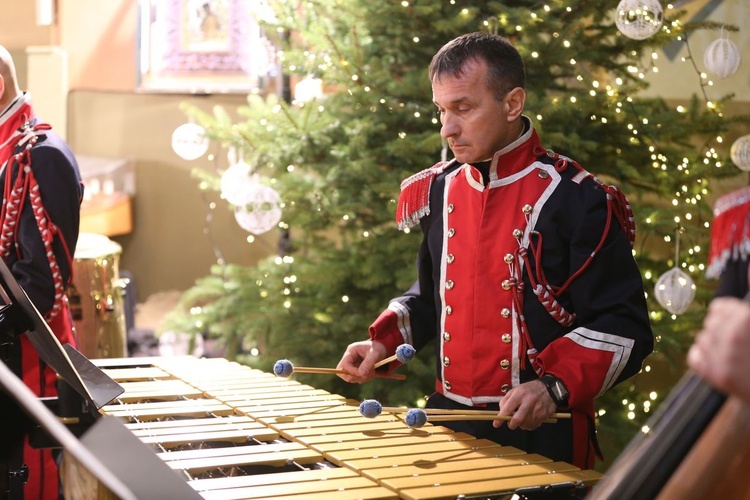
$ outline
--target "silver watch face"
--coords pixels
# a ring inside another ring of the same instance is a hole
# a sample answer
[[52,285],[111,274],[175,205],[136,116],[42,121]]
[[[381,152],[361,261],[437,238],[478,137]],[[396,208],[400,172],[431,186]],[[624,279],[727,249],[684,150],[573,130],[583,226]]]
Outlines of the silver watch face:
[[568,395],[567,390],[561,380],[550,376],[547,381],[547,385],[550,393],[553,398],[557,404],[562,404],[566,402]]
[[564,400],[567,395],[567,391],[565,389],[563,385],[560,381],[555,381],[552,387],[552,389],[555,395],[557,400],[560,401]]

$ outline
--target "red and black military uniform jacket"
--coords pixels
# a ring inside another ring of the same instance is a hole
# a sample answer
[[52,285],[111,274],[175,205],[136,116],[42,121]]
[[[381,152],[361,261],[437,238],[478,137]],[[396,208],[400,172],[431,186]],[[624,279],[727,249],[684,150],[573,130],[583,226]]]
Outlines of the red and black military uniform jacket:
[[[4,186],[0,198],[0,255],[31,301],[44,317],[61,344],[77,345],[64,291],[71,278],[73,257],[79,232],[80,207],[83,191],[80,171],[73,153],[63,139],[35,116],[29,93],[24,93],[0,114],[0,185]],[[10,345],[8,365],[39,398],[56,396],[56,373],[42,362],[28,337],[23,334],[17,342],[13,331],[0,333],[0,344]],[[36,449],[25,444],[24,461],[29,468],[29,477],[23,490],[26,498],[56,498],[59,490],[56,464],[50,449]]]
[[[437,391],[448,399],[470,407],[498,402],[511,388],[549,372],[562,379],[569,392],[569,408],[578,409],[592,427],[595,397],[619,382],[637,373],[653,345],[641,275],[632,255],[630,238],[635,237],[631,219],[619,212],[615,193],[570,160],[542,148],[536,131],[528,124],[526,133],[492,157],[487,185],[476,167],[454,161],[438,164],[403,182],[400,217],[403,227],[418,220],[424,235],[417,259],[418,280],[403,296],[395,298],[370,328],[370,337],[384,344],[391,353],[404,342],[418,349],[437,338]],[[578,433],[587,444],[593,428]]]

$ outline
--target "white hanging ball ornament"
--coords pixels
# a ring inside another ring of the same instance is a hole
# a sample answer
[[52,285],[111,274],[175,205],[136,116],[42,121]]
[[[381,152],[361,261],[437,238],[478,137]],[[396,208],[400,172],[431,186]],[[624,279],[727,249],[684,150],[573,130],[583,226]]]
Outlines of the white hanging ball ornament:
[[655,296],[660,305],[673,314],[678,315],[683,313],[687,310],[695,295],[695,284],[690,276],[675,266],[658,278],[655,288]]
[[193,123],[186,123],[176,128],[172,135],[171,141],[173,150],[177,155],[186,160],[194,160],[201,157],[207,152],[209,145],[209,141],[204,128],[197,124]]
[[242,204],[245,200],[242,194],[245,190],[249,188],[252,183],[257,183],[257,179],[252,179],[250,174],[252,167],[241,159],[229,167],[222,175],[220,179],[220,186],[221,196],[231,204],[236,205]]
[[617,7],[615,19],[616,25],[619,31],[624,35],[632,39],[641,40],[651,37],[659,31],[663,22],[663,10],[660,4],[657,0],[621,0]]
[[730,155],[733,162],[737,167],[744,171],[750,171],[750,135],[746,135],[737,139],[732,145],[730,149]]
[[324,95],[322,81],[321,79],[309,76],[296,84],[294,91],[294,97],[295,101],[306,103],[323,97]]
[[255,235],[258,235],[266,232],[277,226],[281,219],[282,212],[280,207],[281,199],[279,193],[274,189],[258,182],[254,182],[241,192],[242,202],[236,204],[235,214],[235,218],[238,224],[245,230]]
[[720,38],[709,44],[704,54],[704,64],[708,72],[720,78],[726,78],[736,73],[739,68],[741,60],[740,52],[736,44],[724,36],[723,29]]

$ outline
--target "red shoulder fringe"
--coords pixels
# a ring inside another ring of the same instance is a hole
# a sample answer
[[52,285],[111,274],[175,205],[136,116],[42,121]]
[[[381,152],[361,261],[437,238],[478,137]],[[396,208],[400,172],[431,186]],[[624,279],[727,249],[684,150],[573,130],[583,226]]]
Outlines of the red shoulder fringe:
[[430,213],[429,200],[429,195],[431,186],[434,179],[443,169],[448,162],[439,162],[431,167],[414,174],[401,182],[401,191],[398,202],[396,214],[396,221],[400,230],[407,229],[419,223],[419,220]]
[[719,278],[729,260],[747,257],[750,253],[750,187],[745,187],[720,197],[714,205],[714,219],[712,224],[710,245],[706,277],[713,279]]

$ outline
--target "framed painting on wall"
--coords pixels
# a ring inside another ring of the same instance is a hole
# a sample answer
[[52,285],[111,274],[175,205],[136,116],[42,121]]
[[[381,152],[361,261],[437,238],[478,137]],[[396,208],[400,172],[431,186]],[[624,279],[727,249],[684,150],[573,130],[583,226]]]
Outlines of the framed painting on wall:
[[265,2],[257,0],[140,0],[138,59],[139,90],[147,92],[216,93],[264,91],[276,85],[279,71],[275,55],[276,49],[264,33],[258,21],[269,14]]

